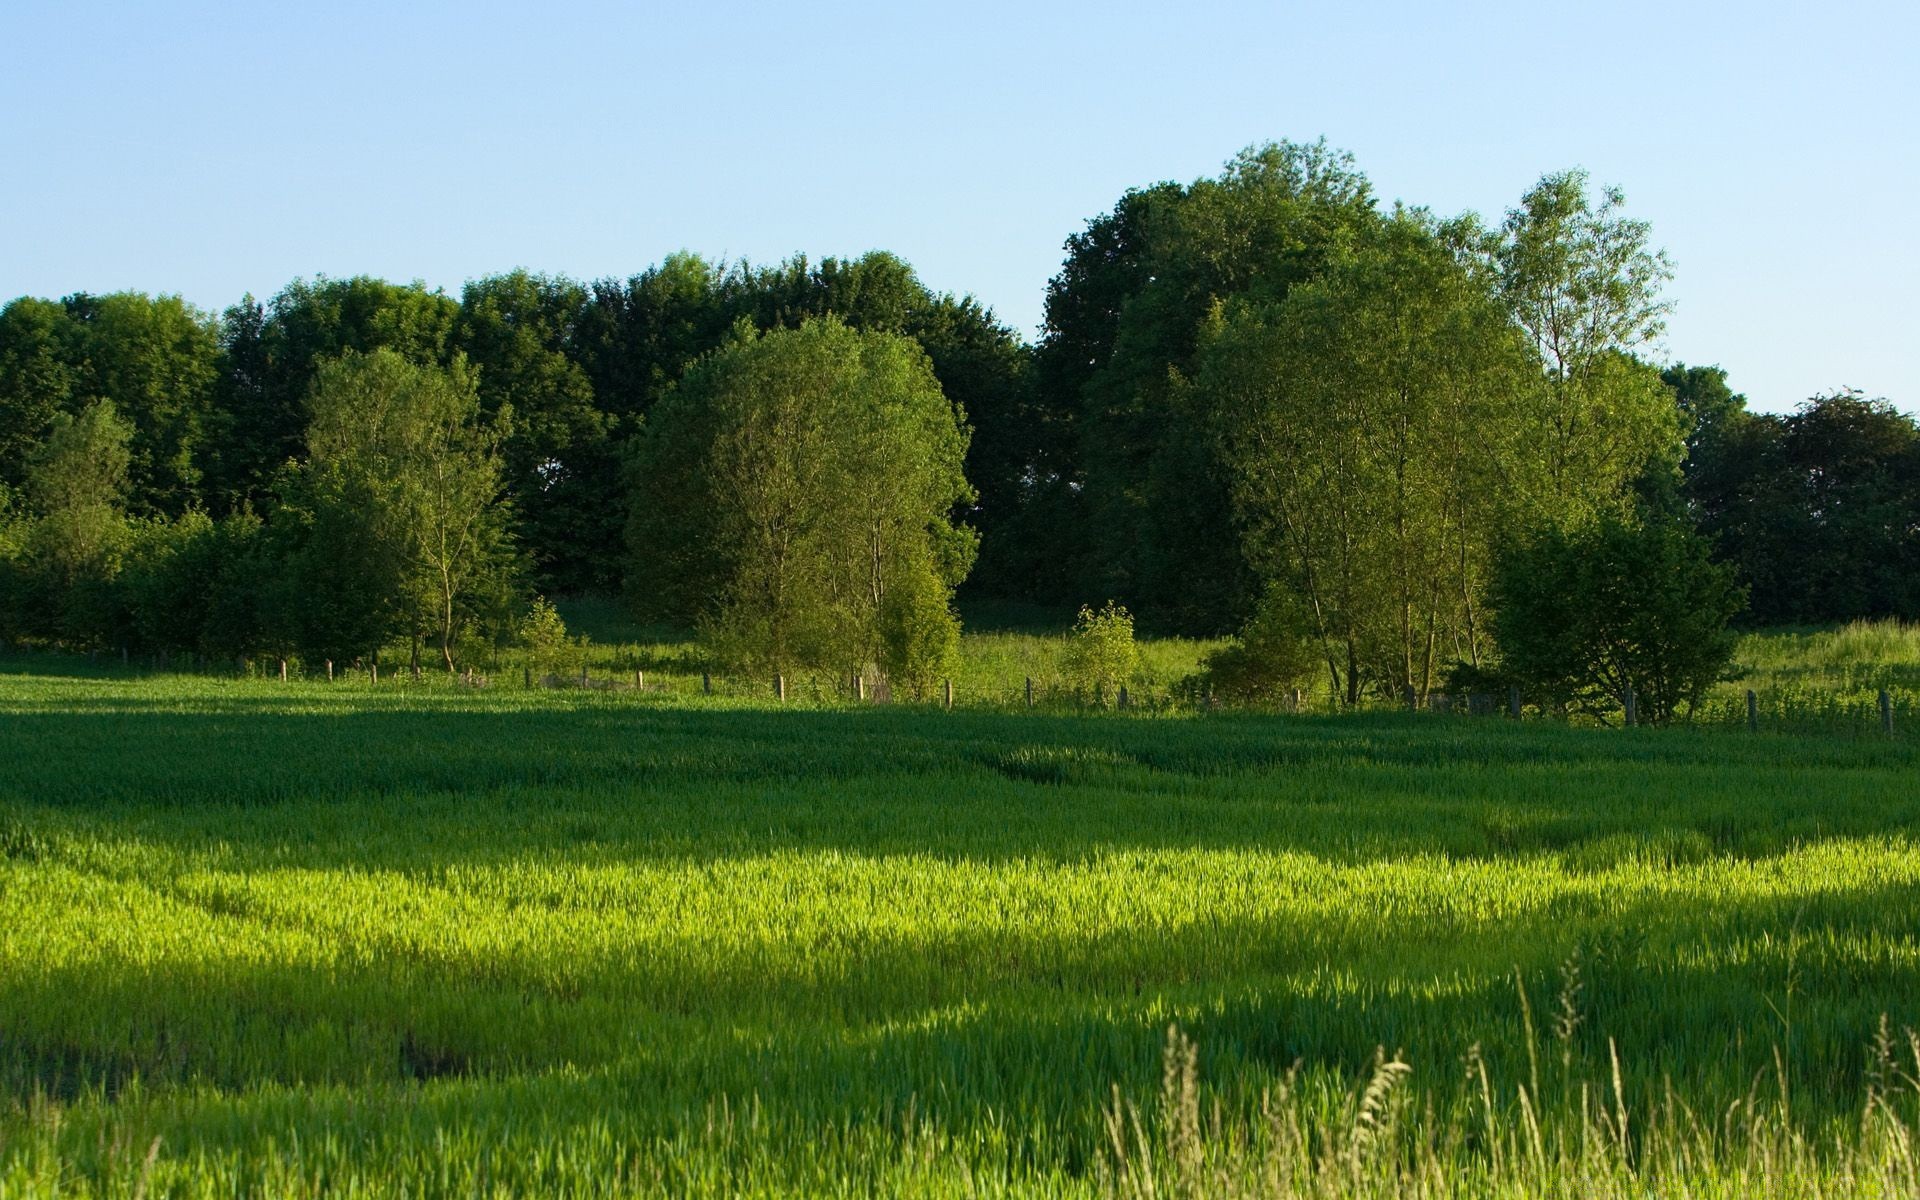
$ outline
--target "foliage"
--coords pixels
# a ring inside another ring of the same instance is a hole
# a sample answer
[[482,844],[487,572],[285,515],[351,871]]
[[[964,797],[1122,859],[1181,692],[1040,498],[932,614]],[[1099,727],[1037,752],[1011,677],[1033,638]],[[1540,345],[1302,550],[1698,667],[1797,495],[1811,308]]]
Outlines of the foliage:
[[588,289],[572,281],[518,271],[469,283],[463,292],[452,341],[478,371],[478,393],[485,416],[512,413],[501,447],[503,489],[513,498],[512,515],[516,541],[536,552],[535,571],[546,586],[580,589],[614,581],[611,574],[593,569],[593,558],[616,539],[621,507],[607,491],[602,466],[613,459],[612,423],[596,402],[592,384],[575,351],[588,303]]
[[76,415],[56,414],[46,439],[28,466],[27,497],[37,517],[25,528],[26,594],[15,597],[39,617],[28,622],[34,632],[81,646],[96,647],[114,641],[121,631],[121,605],[114,588],[130,534],[123,506],[134,431],[108,400],[97,400]]
[[881,641],[880,665],[893,686],[906,690],[914,699],[924,699],[941,679],[949,675],[958,655],[961,625],[950,604],[950,589],[930,570],[907,572],[889,589],[880,611]]
[[1744,601],[1730,568],[1710,560],[1707,544],[1680,521],[1655,515],[1637,521],[1606,514],[1588,528],[1567,532],[1550,529],[1502,554],[1494,586],[1494,622],[1506,669],[1531,696],[1558,704],[1572,704],[1597,715],[1622,708],[1631,689],[1641,720],[1664,725],[1684,710],[1690,713],[1727,670],[1737,642],[1728,625]]
[[1033,477],[1054,483],[1038,496],[1036,533],[1051,531],[1066,539],[1027,554],[1051,574],[1061,562],[1080,564],[1061,597],[1077,587],[1117,592],[1184,632],[1213,632],[1232,625],[1256,592],[1229,517],[1231,510],[1208,430],[1186,407],[1173,377],[1190,370],[1207,316],[1221,299],[1255,292],[1274,301],[1318,273],[1336,246],[1378,220],[1370,185],[1351,160],[1322,143],[1249,146],[1216,178],[1131,192],[1067,243],[1068,258],[1048,288],[1046,332],[1037,353],[1049,434],[1036,443]]
[[574,669],[574,647],[563,618],[554,606],[543,597],[535,596],[518,626],[517,643],[528,652],[531,669],[539,676],[557,675],[570,676]]
[[1674,272],[1664,253],[1649,246],[1650,226],[1622,215],[1625,199],[1619,188],[1604,188],[1597,206],[1589,196],[1586,172],[1574,170],[1545,175],[1508,214],[1498,235],[1484,249],[1500,293],[1543,365],[1544,417],[1537,436],[1543,470],[1526,490],[1526,508],[1536,511],[1561,506],[1558,524],[1578,524],[1594,511],[1619,505],[1623,482],[1648,471],[1669,469],[1679,456],[1679,436],[1672,395],[1655,372],[1632,356],[1660,337],[1670,305],[1660,294]]
[[351,353],[320,364],[310,398],[309,457],[288,488],[289,507],[303,512],[307,526],[300,549],[309,576],[358,577],[347,587],[368,590],[346,606],[366,609],[324,636],[309,635],[309,642],[330,642],[342,652],[369,653],[394,635],[436,636],[445,669],[455,670],[454,635],[501,576],[511,576],[516,566],[500,500],[502,466],[497,447],[512,418],[505,407],[482,419],[473,371],[458,357],[445,369],[415,364],[389,349]]
[[701,622],[717,658],[744,667],[782,673],[801,667],[829,668],[847,675],[881,661],[886,598],[897,586],[936,586],[941,605],[971,563],[973,538],[950,522],[949,512],[973,497],[961,472],[967,441],[963,417],[942,394],[923,353],[909,339],[857,330],[827,318],[762,336],[743,324],[732,344],[699,363],[643,430],[633,463],[630,590],[647,614]]
[[1139,660],[1134,638],[1134,617],[1124,606],[1110,599],[1098,612],[1085,605],[1080,609],[1062,661],[1063,671],[1072,685],[1101,697],[1109,696],[1131,681]]
[[1920,618],[1920,529],[1910,517],[1920,509],[1920,424],[1884,399],[1870,399],[1853,390],[1813,398],[1788,415],[1750,414],[1735,396],[1722,416],[1700,429],[1682,490],[1688,512],[1748,586],[1753,619],[1763,623],[1803,623],[1877,617]]
[[1318,669],[1320,660],[1312,639],[1304,634],[1305,625],[1297,598],[1281,590],[1269,589],[1236,639],[1210,652],[1205,658],[1199,682],[1208,694],[1227,702],[1262,704],[1279,703]]
[[1431,692],[1442,661],[1482,656],[1485,567],[1539,429],[1538,410],[1527,401],[1528,362],[1503,310],[1448,244],[1448,232],[1419,215],[1402,213],[1278,304],[1240,304],[1218,317],[1199,359],[1195,393],[1217,436],[1252,563],[1263,577],[1300,596],[1334,688],[1353,704],[1365,693]]
[[220,504],[267,503],[284,464],[303,456],[309,419],[308,396],[321,365],[351,352],[362,356],[383,348],[418,365],[448,365],[458,302],[418,283],[401,285],[360,275],[349,279],[294,280],[263,306],[248,296],[222,316],[221,341],[227,367],[220,424],[209,490]]
[[173,522],[147,522],[138,526],[121,583],[137,646],[169,653],[193,653],[224,661],[288,649],[291,643],[274,607],[280,564],[272,557],[262,521],[249,511],[240,511],[216,520],[195,509]]

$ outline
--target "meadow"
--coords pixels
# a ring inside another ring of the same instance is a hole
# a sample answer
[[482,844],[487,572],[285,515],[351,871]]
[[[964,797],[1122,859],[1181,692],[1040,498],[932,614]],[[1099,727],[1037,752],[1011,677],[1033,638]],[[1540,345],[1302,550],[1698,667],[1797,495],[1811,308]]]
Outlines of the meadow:
[[[821,692],[778,705],[752,687],[702,695],[681,649],[608,630],[597,669],[665,673],[639,692],[490,687],[151,674],[40,654],[0,661],[0,1194],[61,1196],[630,1194],[1903,1195],[1920,1188],[1920,738],[1849,725],[1622,730],[1409,713],[1283,714],[976,704],[856,706]],[[1770,688],[1839,696],[1900,681],[1911,646],[1901,630],[1869,651],[1837,634],[1780,635],[1742,647]],[[968,639],[978,681],[1044,669],[1054,640],[1007,630]],[[1147,669],[1173,679],[1204,647],[1165,642]]]

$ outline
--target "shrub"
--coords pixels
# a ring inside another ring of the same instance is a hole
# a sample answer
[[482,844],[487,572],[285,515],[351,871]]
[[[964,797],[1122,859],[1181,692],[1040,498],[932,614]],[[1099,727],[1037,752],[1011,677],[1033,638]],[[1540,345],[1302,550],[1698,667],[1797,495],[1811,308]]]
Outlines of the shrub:
[[1629,687],[1634,692],[1641,721],[1664,725],[1684,708],[1690,713],[1711,685],[1725,676],[1737,641],[1727,625],[1745,601],[1731,568],[1711,561],[1705,541],[1677,518],[1649,515],[1639,520],[1608,516],[1577,532],[1549,531],[1502,554],[1495,569],[1493,629],[1508,672],[1532,698],[1580,708],[1602,718],[1622,708]]
[[916,700],[924,697],[941,677],[950,673],[959,647],[960,623],[947,603],[947,589],[928,572],[913,572],[904,577],[888,592],[881,612],[882,664],[891,683],[908,691]]
[[1274,703],[1309,677],[1316,667],[1315,648],[1299,631],[1298,613],[1291,598],[1278,590],[1269,589],[1236,639],[1206,656],[1199,679],[1200,686],[1224,701],[1242,703]]
[[1063,662],[1064,670],[1071,684],[1101,697],[1131,681],[1137,664],[1133,618],[1126,608],[1110,600],[1099,611],[1083,606],[1070,636]]
[[569,676],[575,670],[585,645],[584,637],[577,643],[570,639],[564,621],[554,606],[544,598],[536,596],[527,614],[520,622],[517,639],[520,645],[528,651],[530,665],[536,676]]

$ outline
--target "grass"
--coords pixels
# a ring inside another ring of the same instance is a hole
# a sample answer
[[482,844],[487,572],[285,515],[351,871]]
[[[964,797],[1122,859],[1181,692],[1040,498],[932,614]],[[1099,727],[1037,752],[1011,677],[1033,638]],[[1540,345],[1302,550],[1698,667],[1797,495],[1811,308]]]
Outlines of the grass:
[[[1920,747],[1911,740],[1592,729],[1381,714],[1314,716],[786,705],[752,697],[130,675],[35,655],[0,670],[0,1192],[8,1195],[455,1194],[1230,1194],[1429,1194],[1882,1193],[1913,1183],[1920,978]],[[994,634],[969,649],[990,673],[1043,653],[1031,634]]]

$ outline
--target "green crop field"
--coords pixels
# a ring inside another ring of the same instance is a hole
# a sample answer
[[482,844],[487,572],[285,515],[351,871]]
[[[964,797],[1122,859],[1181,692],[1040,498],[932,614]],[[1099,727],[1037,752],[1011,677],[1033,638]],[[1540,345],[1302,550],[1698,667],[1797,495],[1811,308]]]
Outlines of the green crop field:
[[[818,704],[697,693],[684,670],[666,691],[602,692],[141,675],[38,654],[0,664],[0,1196],[628,1194],[1909,1195],[1920,1180],[1920,740],[1861,721],[1838,733],[1713,726],[1652,732],[1395,713],[1316,715]],[[1820,664],[1832,647],[1811,635],[1745,648],[1770,687],[1851,692],[1898,681],[1911,645],[1881,646],[1879,665]],[[981,680],[1029,673],[1046,639],[1009,631],[968,643]],[[1171,680],[1202,648],[1171,643],[1147,667]]]

